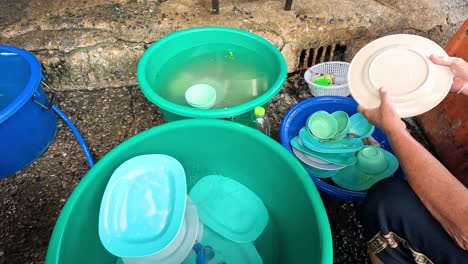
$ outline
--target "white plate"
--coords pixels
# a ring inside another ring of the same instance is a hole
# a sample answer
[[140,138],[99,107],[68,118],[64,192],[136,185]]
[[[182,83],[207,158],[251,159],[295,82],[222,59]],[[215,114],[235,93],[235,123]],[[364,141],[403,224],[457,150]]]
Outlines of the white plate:
[[319,163],[307,158],[304,153],[294,148],[292,148],[293,151],[295,155],[299,160],[308,165],[315,168],[323,170],[337,170],[343,168],[347,166],[340,165],[330,164],[332,163],[327,164]]
[[400,117],[412,117],[428,111],[441,102],[449,92],[453,79],[453,75],[449,68],[432,63],[429,58],[431,54],[447,56],[446,52],[436,43],[426,38],[414,35],[404,34],[397,34],[380,38],[369,43],[356,54],[351,63],[348,73],[348,85],[354,99],[360,104],[368,108],[374,108],[380,105],[378,88],[383,87],[389,92],[390,99]]

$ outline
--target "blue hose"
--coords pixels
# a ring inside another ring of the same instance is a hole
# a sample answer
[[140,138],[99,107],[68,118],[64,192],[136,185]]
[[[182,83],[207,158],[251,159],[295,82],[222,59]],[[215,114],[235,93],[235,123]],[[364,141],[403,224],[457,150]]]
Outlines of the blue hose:
[[87,162],[90,168],[91,168],[95,165],[94,160],[86,143],[79,131],[70,119],[55,105],[53,105],[52,108],[57,115],[65,122],[72,132],[76,138],[85,155]]

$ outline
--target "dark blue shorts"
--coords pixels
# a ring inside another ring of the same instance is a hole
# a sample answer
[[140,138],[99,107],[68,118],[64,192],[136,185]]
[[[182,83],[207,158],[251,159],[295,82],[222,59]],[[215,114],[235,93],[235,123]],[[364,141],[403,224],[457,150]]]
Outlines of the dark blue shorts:
[[369,252],[376,254],[385,264],[392,263],[426,263],[457,264],[468,263],[468,252],[459,247],[427,210],[406,181],[392,177],[375,184],[369,191],[360,210],[360,219],[366,230],[367,234]]

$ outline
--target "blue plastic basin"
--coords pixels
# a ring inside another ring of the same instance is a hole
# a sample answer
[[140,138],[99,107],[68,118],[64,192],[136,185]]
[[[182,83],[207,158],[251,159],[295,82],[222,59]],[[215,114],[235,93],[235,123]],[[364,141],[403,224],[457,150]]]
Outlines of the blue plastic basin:
[[9,46],[0,45],[0,179],[11,175],[27,166],[42,155],[54,138],[57,130],[57,120],[52,109],[46,109],[39,104],[46,106],[50,103],[41,86],[42,75],[40,62],[32,54],[24,50]]
[[[299,103],[290,109],[284,117],[280,127],[280,142],[289,152],[293,153],[289,141],[298,134],[300,129],[306,124],[306,119],[313,113],[320,110],[324,110],[330,113],[340,110],[344,111],[350,116],[356,113],[358,104],[354,99],[346,97],[332,96],[322,96],[308,99]],[[343,200],[362,200],[365,196],[367,192],[350,191],[337,186],[334,184],[324,179],[320,179],[309,172],[310,176],[320,191],[324,192],[333,197]],[[376,128],[372,135],[380,144],[382,148],[387,150],[392,153],[393,152],[385,134],[380,130]],[[401,175],[401,171],[399,169],[394,175]]]

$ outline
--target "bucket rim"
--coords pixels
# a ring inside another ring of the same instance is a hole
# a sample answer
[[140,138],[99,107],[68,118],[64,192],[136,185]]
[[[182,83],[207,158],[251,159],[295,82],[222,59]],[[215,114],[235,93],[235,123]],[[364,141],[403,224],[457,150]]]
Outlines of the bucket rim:
[[30,100],[33,94],[38,88],[39,85],[42,78],[42,72],[41,65],[37,58],[31,53],[23,49],[11,46],[5,45],[0,45],[0,57],[2,56],[1,53],[5,52],[9,53],[13,53],[18,55],[25,59],[30,69],[30,74],[28,82],[22,90],[14,100],[10,102],[7,106],[0,110],[0,124],[7,120],[11,116],[15,113],[29,100]]
[[[252,110],[258,106],[263,106],[279,93],[283,86],[287,76],[287,67],[285,59],[279,50],[271,43],[265,39],[253,33],[241,29],[217,26],[204,26],[200,27],[194,27],[181,30],[171,33],[158,40],[145,51],[139,61],[137,67],[137,80],[141,90],[148,100],[155,104],[160,108],[171,113],[181,116],[195,118],[221,118],[238,116]],[[199,109],[174,103],[164,98],[152,89],[150,84],[147,80],[145,70],[151,58],[158,48],[182,36],[206,31],[219,32],[217,33],[226,32],[236,34],[242,37],[250,38],[259,43],[264,44],[265,49],[269,50],[279,65],[279,73],[274,82],[263,94],[254,99],[241,104],[226,108],[210,109]]]
[[227,129],[250,137],[254,137],[280,156],[288,163],[292,170],[297,176],[303,187],[312,210],[315,214],[317,224],[321,226],[318,229],[317,240],[321,242],[320,250],[322,258],[321,264],[329,264],[333,262],[333,249],[331,229],[327,213],[323,202],[317,188],[310,179],[307,172],[294,157],[283,146],[273,139],[255,130],[241,124],[230,121],[214,119],[184,119],[159,125],[135,135],[121,143],[105,154],[101,160],[91,169],[87,172],[73,191],[67,200],[60,213],[53,229],[46,254],[45,264],[55,264],[59,263],[62,249],[62,241],[64,238],[64,232],[68,226],[68,222],[75,207],[81,196],[86,189],[94,185],[94,171],[98,171],[117,156],[122,150],[132,146],[135,142],[140,141],[164,132],[169,132],[175,129],[187,129],[193,127],[205,127]]

